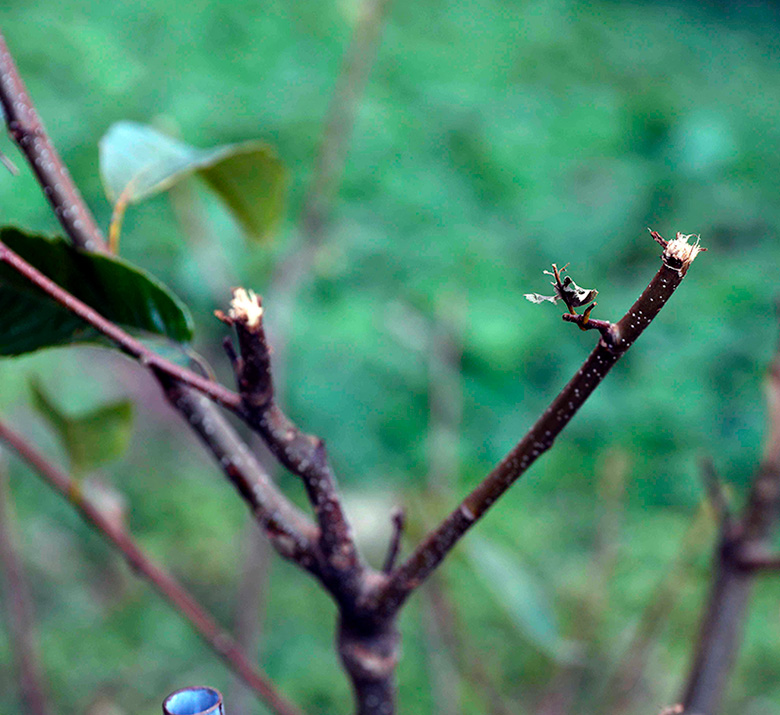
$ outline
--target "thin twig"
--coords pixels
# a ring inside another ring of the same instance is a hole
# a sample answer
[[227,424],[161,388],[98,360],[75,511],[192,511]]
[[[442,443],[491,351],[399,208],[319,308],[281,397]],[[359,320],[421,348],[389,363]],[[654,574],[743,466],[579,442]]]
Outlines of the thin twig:
[[0,467],[0,569],[5,577],[6,613],[12,653],[19,681],[21,703],[30,715],[47,715],[51,712],[36,643],[32,599],[22,563],[17,553],[12,505],[7,473],[3,463]]
[[742,554],[739,558],[739,563],[742,568],[750,571],[763,572],[780,570],[780,554]]
[[613,340],[613,336],[614,324],[607,321],[589,318],[590,312],[597,303],[593,303],[583,314],[579,314],[571,313],[562,315],[562,319],[567,322],[575,323],[583,330],[598,330],[601,334],[606,343]]
[[621,715],[632,710],[637,690],[647,667],[653,645],[657,642],[659,630],[667,623],[669,615],[673,610],[691,574],[691,567],[696,557],[701,554],[713,531],[711,515],[706,502],[702,502],[681,540],[676,555],[664,570],[663,575],[649,595],[646,605],[635,626],[630,640],[626,647],[614,655],[615,667],[603,683],[598,700],[601,704],[603,712],[608,715]]
[[74,506],[83,518],[116,548],[121,552],[131,569],[143,575],[174,608],[181,615],[186,618],[205,641],[245,683],[259,695],[272,711],[279,715],[299,715],[300,711],[283,697],[270,682],[251,662],[237,644],[172,576],[149,557],[117,522],[105,516],[97,505],[75,486],[74,480],[54,466],[17,433],[10,429],[5,422],[0,421],[0,439],[7,444],[51,486]]
[[[245,546],[242,562],[243,573],[237,593],[233,621],[233,629],[240,647],[248,654],[256,654],[262,632],[262,623],[266,610],[270,569],[271,552],[268,542],[255,523],[250,521],[240,535]],[[253,693],[236,677],[228,695],[231,711],[237,713],[249,713],[253,709],[249,701]]]
[[269,350],[263,325],[263,309],[259,299],[254,293],[236,288],[229,314],[216,314],[225,322],[235,328],[238,337],[240,356],[234,364],[241,401],[242,414],[246,422],[257,431],[276,458],[289,470],[301,478],[313,507],[321,531],[320,546],[329,567],[339,574],[334,580],[327,579],[332,588],[341,593],[355,591],[361,563],[352,535],[351,529],[337,492],[335,478],[329,464],[323,440],[304,433],[285,415],[275,401]]
[[102,316],[95,310],[62,288],[18,255],[6,245],[0,242],[0,263],[5,263],[40,289],[59,304],[115,343],[121,351],[137,360],[156,373],[168,376],[203,393],[218,403],[236,412],[240,411],[241,401],[238,395],[221,385],[167,360],[159,356],[119,327]]
[[406,515],[404,509],[400,507],[395,507],[391,513],[392,531],[388,549],[382,571],[385,573],[390,573],[394,567],[400,550],[401,540],[406,520]]
[[725,492],[722,481],[717,472],[714,464],[711,458],[707,458],[701,461],[700,469],[701,477],[707,496],[712,506],[719,524],[722,529],[729,531],[733,526],[733,516]]
[[676,239],[667,243],[662,254],[662,266],[643,293],[623,318],[613,326],[609,343],[603,337],[583,365],[525,436],[494,469],[439,526],[429,533],[408,559],[394,571],[387,583],[382,586],[374,597],[381,611],[392,612],[397,610],[408,597],[441,562],[460,539],[528,468],[537,458],[551,447],[555,439],[604,378],[610,369],[628,349],[656,316],[681,282],[700,249],[698,241],[689,245],[687,236],[678,233]]
[[305,199],[301,219],[302,228],[306,243],[318,245],[332,198],[340,182],[359,104],[367,82],[378,47],[384,17],[391,0],[366,0],[359,5],[360,16],[353,32],[350,47],[345,55],[331,102],[325,128],[321,142],[314,180],[310,186]]

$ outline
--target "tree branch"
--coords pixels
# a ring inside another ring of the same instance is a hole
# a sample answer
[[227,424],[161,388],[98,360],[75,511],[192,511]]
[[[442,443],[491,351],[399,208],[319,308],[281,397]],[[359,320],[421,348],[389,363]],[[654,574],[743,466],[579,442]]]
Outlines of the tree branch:
[[688,244],[689,236],[678,233],[676,238],[670,242],[663,241],[662,266],[643,293],[622,319],[601,336],[598,344],[583,365],[525,436],[492,471],[439,526],[429,533],[408,559],[391,574],[390,578],[373,597],[381,612],[395,612],[408,597],[442,561],[462,537],[515,481],[545,452],[617,361],[630,347],[655,317],[682,281],[690,265],[701,250],[698,241]]
[[281,410],[275,400],[269,352],[263,325],[263,309],[259,298],[253,293],[240,288],[235,290],[229,314],[217,313],[218,317],[236,330],[241,355],[233,361],[241,400],[242,416],[249,425],[258,432],[276,458],[289,470],[302,479],[320,527],[320,545],[328,568],[338,574],[333,578],[326,578],[334,595],[355,592],[362,565],[352,536],[351,529],[337,492],[335,478],[328,462],[323,440],[301,432],[297,427]]
[[734,520],[724,487],[711,458],[707,458],[701,461],[700,469],[701,477],[706,491],[707,497],[713,509],[720,528],[728,532],[732,529]]
[[391,0],[365,0],[359,7],[360,14],[353,32],[349,49],[345,54],[331,102],[321,143],[314,178],[305,197],[301,218],[302,229],[306,243],[310,246],[315,246],[319,243],[330,204],[341,179],[359,102],[369,77],[378,46],[384,17]]
[[26,157],[55,213],[75,245],[94,251],[105,251],[106,247],[91,213],[85,205],[79,192],[49,138],[31,101],[2,34],[0,32],[0,98],[9,133]]
[[406,515],[403,508],[397,507],[392,510],[391,515],[392,529],[390,541],[384,564],[382,569],[383,573],[390,573],[394,568],[400,549],[403,532],[406,520]]
[[0,565],[5,581],[6,611],[8,630],[20,688],[20,700],[26,712],[32,715],[48,715],[51,711],[38,656],[34,628],[33,605],[23,566],[16,550],[14,521],[7,474],[3,464],[0,468]]
[[208,399],[168,377],[158,376],[167,397],[174,407],[190,417],[190,425],[217,460],[224,473],[250,507],[277,552],[284,557],[293,561],[316,575],[318,571],[314,545],[319,540],[319,531],[277,488],[262,468],[247,446],[218,412],[209,412]]
[[115,324],[101,316],[98,312],[62,288],[22,258],[7,246],[0,241],[0,262],[5,263],[27,279],[59,304],[84,321],[115,343],[122,352],[134,358],[156,373],[168,376],[205,394],[218,403],[237,412],[240,407],[240,399],[236,394],[219,384],[160,357]]
[[51,486],[74,506],[83,518],[116,548],[120,551],[132,570],[143,575],[174,608],[180,615],[187,619],[202,638],[248,686],[259,695],[272,711],[278,715],[299,715],[300,711],[279,694],[264,674],[255,667],[236,643],[173,577],[147,555],[117,522],[106,517],[97,505],[79,490],[72,479],[49,462],[17,433],[0,420],[0,439],[7,444]]
[[765,564],[760,563],[771,547],[771,537],[780,515],[780,347],[769,373],[768,397],[769,405],[769,419],[763,461],[753,481],[747,503],[740,519],[722,533],[715,555],[716,566],[715,575],[706,610],[702,620],[690,674],[685,689],[683,700],[686,715],[714,715],[719,709],[742,638],[742,627],[753,583],[758,572],[763,568],[773,568],[772,558],[765,559]]
[[[285,556],[292,551],[284,545],[283,539],[291,540],[297,545],[291,550],[300,554],[300,563],[313,560],[309,542],[316,540],[316,530],[283,495],[273,488],[271,481],[222,415],[210,404],[191,389],[162,378],[163,373],[155,372],[156,376],[167,395],[211,452],[227,476],[236,486],[266,527],[268,534],[277,550]],[[39,120],[3,38],[0,32],[0,100],[11,137],[19,137],[19,147],[25,155],[57,217],[74,246],[107,253],[108,249],[98,227]],[[29,141],[20,141],[25,137],[34,137]]]

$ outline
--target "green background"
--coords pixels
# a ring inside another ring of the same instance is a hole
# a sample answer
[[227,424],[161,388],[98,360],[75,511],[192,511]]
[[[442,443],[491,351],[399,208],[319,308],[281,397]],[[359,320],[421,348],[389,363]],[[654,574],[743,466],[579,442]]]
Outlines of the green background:
[[[303,428],[325,437],[359,535],[375,565],[380,563],[391,505],[407,505],[415,535],[438,518],[513,445],[583,360],[595,338],[561,322],[556,307],[531,305],[521,294],[546,288],[545,267],[568,262],[578,284],[601,291],[594,317],[618,319],[657,270],[659,250],[646,231],[698,233],[707,248],[669,304],[547,454],[496,508],[443,569],[443,587],[454,609],[467,660],[484,662],[491,685],[475,683],[455,666],[449,680],[464,712],[490,712],[488,691],[497,693],[515,713],[531,713],[563,668],[531,635],[550,612],[517,614],[468,556],[487,543],[512,557],[510,583],[533,582],[557,620],[557,636],[588,646],[577,702],[588,712],[598,712],[605,685],[663,577],[670,572],[702,498],[698,461],[709,454],[739,503],[759,460],[766,417],[761,384],[776,343],[780,207],[780,15],[774,4],[395,0],[390,7],[379,53],[361,105],[329,232],[286,325],[274,324],[274,305],[266,305],[270,327],[290,332],[286,377],[289,413]],[[0,7],[0,24],[46,126],[104,229],[112,215],[99,179],[97,142],[113,122],[124,119],[153,123],[200,147],[259,138],[274,144],[290,173],[287,215],[271,244],[248,246],[230,216],[204,193],[201,241],[185,236],[165,195],[127,210],[120,254],[165,280],[195,311],[198,349],[229,382],[213,310],[226,307],[231,284],[265,290],[279,258],[295,248],[297,220],[339,68],[359,7],[359,1],[97,2],[14,0]],[[59,713],[83,713],[99,695],[126,714],[155,713],[168,691],[205,682],[231,695],[228,673],[172,611],[24,467],[9,459],[21,546],[32,586],[44,668]],[[99,474],[126,498],[128,525],[145,547],[171,567],[226,625],[231,623],[244,559],[246,509],[143,371],[106,351],[73,347],[0,363],[0,408],[60,464],[67,458],[29,403],[28,379],[36,375],[62,406],[75,412],[129,394],[137,404],[133,440],[125,457]],[[258,658],[280,687],[310,713],[347,712],[349,693],[332,648],[334,608],[305,575],[273,558]],[[679,698],[708,581],[713,529],[684,549],[685,566],[658,627],[628,713],[655,713]],[[780,583],[768,576],[757,587],[725,712],[765,715],[780,707]],[[427,600],[419,594],[403,617],[404,658],[399,669],[401,713],[441,712]],[[0,148],[23,169],[19,178],[0,173],[0,221],[33,230],[57,232],[56,222],[17,150],[3,138]],[[452,460],[458,467],[436,495],[428,486],[431,382],[443,387],[462,411]],[[460,349],[456,365],[431,367],[429,335],[445,329]],[[0,670],[0,710],[18,709],[10,667]],[[300,486],[282,476],[283,487],[302,503]],[[10,662],[9,644],[0,630],[0,662]],[[604,496],[610,478],[619,482],[618,497]],[[606,523],[609,547],[597,547]]]

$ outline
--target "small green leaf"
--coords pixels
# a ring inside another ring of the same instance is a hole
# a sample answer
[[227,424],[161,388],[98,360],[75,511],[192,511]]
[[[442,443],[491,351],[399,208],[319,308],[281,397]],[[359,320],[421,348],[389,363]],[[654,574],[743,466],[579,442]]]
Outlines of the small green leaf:
[[574,656],[574,644],[563,640],[560,634],[550,597],[543,585],[523,564],[519,558],[494,542],[472,537],[466,552],[470,565],[481,578],[497,602],[524,636],[532,641],[545,652],[557,660],[568,661]]
[[[165,336],[177,342],[188,342],[192,337],[192,322],[188,309],[164,284],[142,270],[116,257],[77,250],[61,239],[23,233],[15,228],[2,228],[0,232],[0,240],[60,286],[95,309],[108,320],[127,328]],[[0,268],[0,355],[18,355],[57,345],[95,340],[98,334],[81,320],[59,305],[4,263]]]
[[282,216],[286,186],[286,175],[284,167],[271,146],[259,141],[250,141],[207,149],[196,148],[171,138],[148,126],[128,121],[113,124],[99,142],[100,170],[107,196],[114,204],[122,196],[132,204],[171,188],[182,179],[194,173],[202,177],[223,201],[250,237],[262,240],[270,235]]
[[68,453],[72,470],[76,476],[80,476],[103,464],[114,460],[122,455],[128,446],[132,431],[133,406],[130,401],[125,400],[108,404],[82,415],[74,416],[66,414],[49,398],[37,382],[32,382],[31,387],[34,406],[48,421],[52,428],[56,431]]

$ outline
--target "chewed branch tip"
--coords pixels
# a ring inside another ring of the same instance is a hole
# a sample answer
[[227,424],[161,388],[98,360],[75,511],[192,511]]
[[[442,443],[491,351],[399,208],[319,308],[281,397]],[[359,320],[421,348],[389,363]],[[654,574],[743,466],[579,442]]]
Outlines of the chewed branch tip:
[[253,290],[247,290],[243,288],[236,288],[233,292],[233,297],[230,304],[229,317],[233,320],[239,320],[243,322],[250,328],[255,328],[259,326],[263,315],[263,309],[260,297],[255,294]]

